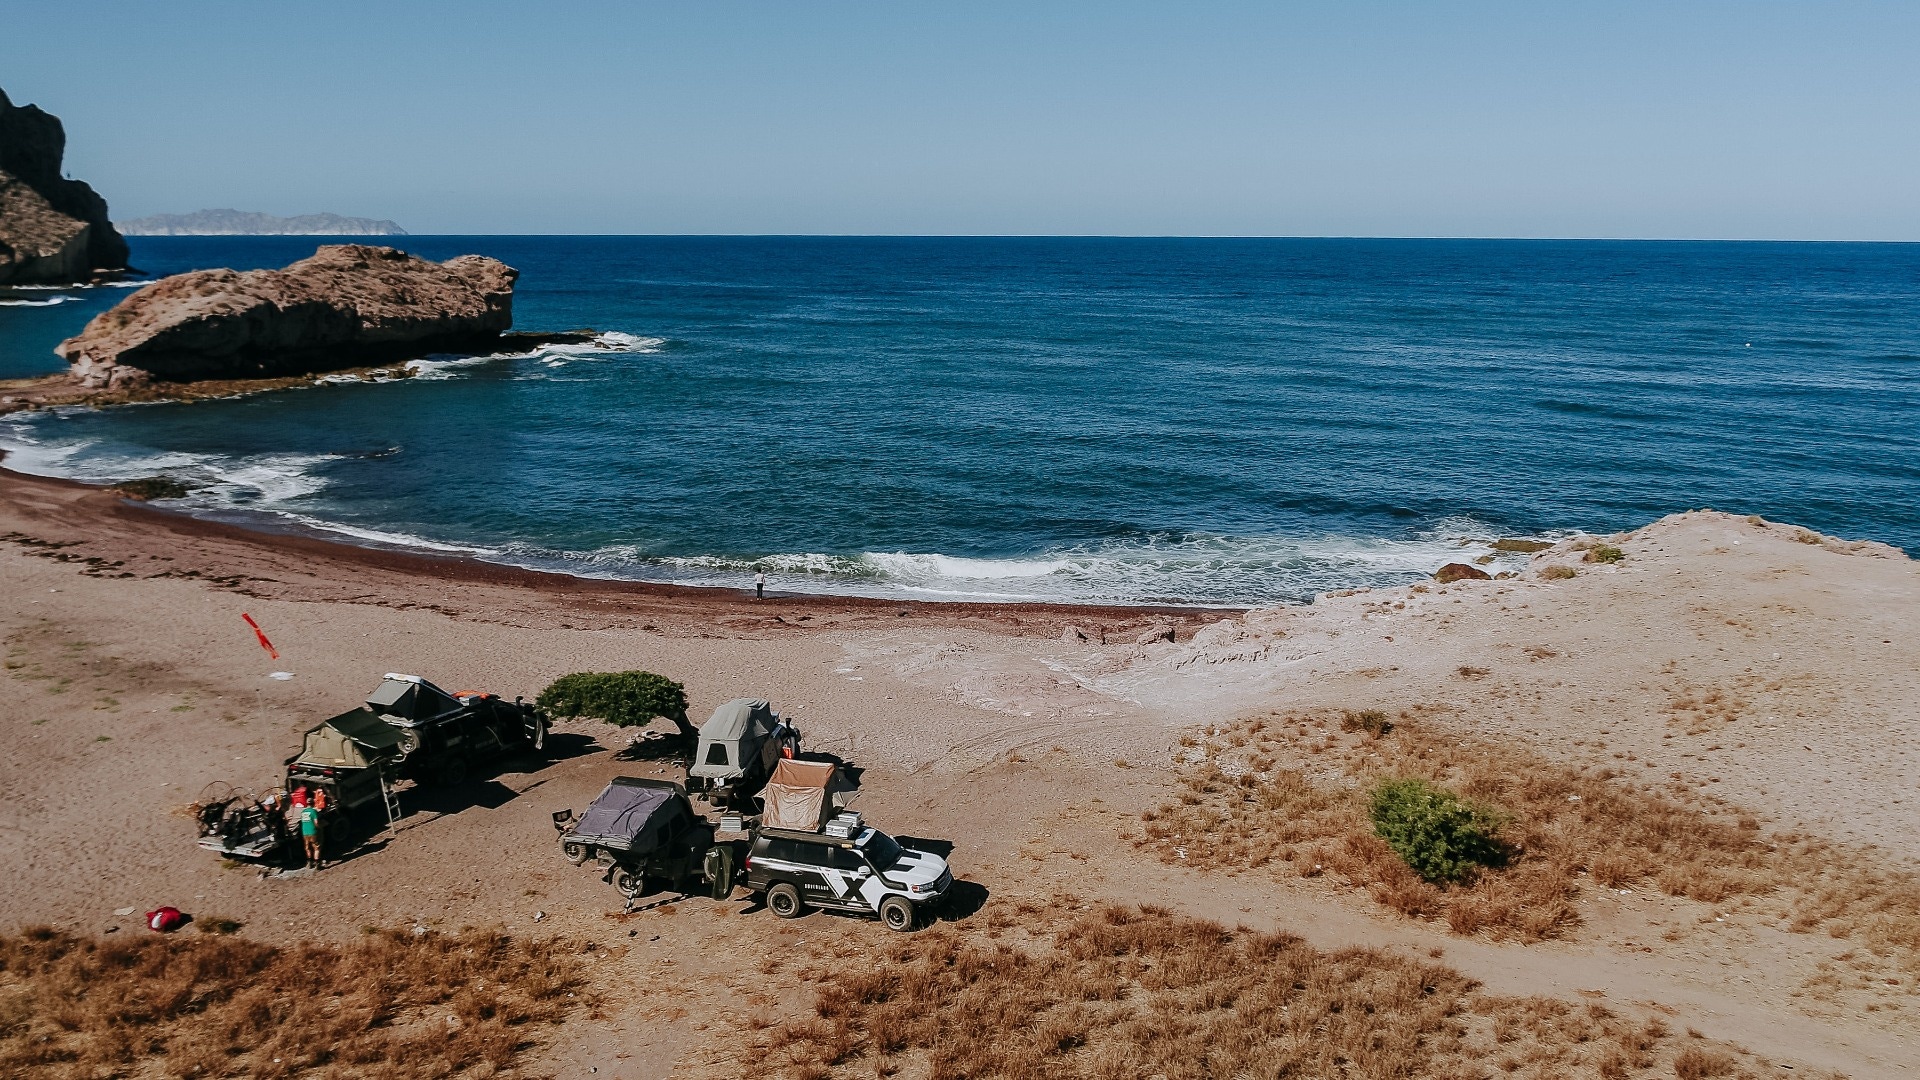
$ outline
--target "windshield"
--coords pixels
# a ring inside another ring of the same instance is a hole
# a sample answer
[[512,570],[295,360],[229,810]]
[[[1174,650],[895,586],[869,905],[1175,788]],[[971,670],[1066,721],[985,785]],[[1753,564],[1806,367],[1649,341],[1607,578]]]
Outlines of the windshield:
[[883,872],[893,868],[902,857],[902,848],[893,838],[878,830],[870,830],[869,834],[860,846],[876,869]]

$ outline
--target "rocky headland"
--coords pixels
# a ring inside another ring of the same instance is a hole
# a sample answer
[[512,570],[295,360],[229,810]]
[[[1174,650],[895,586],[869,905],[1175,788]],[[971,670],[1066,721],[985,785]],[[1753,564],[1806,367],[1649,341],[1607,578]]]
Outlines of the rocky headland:
[[347,217],[330,212],[283,217],[269,214],[228,209],[208,209],[186,214],[160,214],[119,223],[121,233],[130,236],[290,235],[335,236],[405,236],[407,231],[391,220]]
[[82,388],[103,389],[209,380],[270,379],[403,361],[437,352],[489,350],[512,325],[512,293],[518,271],[492,258],[466,254],[439,264],[389,247],[361,245],[321,246],[313,256],[277,270],[203,270],[172,276],[142,288],[91,321],[81,333],[56,347]]
[[0,285],[78,282],[127,267],[128,247],[109,219],[106,201],[83,182],[62,177],[65,135],[61,120],[33,105],[17,106],[0,90]]

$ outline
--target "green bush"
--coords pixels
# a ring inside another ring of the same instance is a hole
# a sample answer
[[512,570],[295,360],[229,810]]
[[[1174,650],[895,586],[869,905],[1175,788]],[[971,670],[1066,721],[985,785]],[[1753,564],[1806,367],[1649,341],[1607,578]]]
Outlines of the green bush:
[[1466,802],[1450,791],[1416,778],[1383,780],[1371,793],[1370,816],[1376,833],[1415,872],[1430,883],[1460,882],[1470,877],[1479,867],[1497,865],[1504,859],[1504,850],[1496,837],[1505,820],[1495,811]]
[[1619,547],[1601,544],[1591,549],[1585,556],[1586,561],[1600,563],[1615,563],[1620,561],[1625,557],[1625,553]]
[[683,734],[692,735],[694,730],[687,717],[688,700],[682,685],[659,675],[643,671],[581,672],[565,675],[553,681],[536,697],[536,705],[554,715],[565,718],[586,717],[600,719],[619,727],[644,726],[659,716],[672,720]]

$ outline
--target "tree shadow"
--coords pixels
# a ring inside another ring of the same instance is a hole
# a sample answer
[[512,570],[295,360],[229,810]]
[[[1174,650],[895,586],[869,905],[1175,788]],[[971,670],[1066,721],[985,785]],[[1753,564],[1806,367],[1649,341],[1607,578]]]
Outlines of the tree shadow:
[[644,733],[630,744],[614,753],[615,760],[626,761],[681,761],[690,763],[695,747],[695,739],[676,733],[650,731]]
[[590,736],[581,733],[549,733],[546,739],[542,759],[552,762],[565,761],[592,753],[600,748],[598,741]]

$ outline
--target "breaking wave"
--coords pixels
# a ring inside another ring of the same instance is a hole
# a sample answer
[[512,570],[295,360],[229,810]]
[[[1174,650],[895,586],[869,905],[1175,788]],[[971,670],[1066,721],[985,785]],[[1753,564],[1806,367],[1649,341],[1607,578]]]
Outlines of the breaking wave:
[[62,295],[47,298],[43,300],[21,299],[0,299],[0,306],[23,307],[50,307],[77,300],[77,297]]
[[1423,580],[1447,562],[1478,561],[1490,572],[1521,569],[1528,556],[1495,551],[1493,543],[1505,534],[1481,522],[1462,518],[1443,521],[1405,538],[1312,537],[1238,537],[1191,533],[1060,548],[1018,558],[970,558],[937,553],[869,552],[856,554],[788,553],[762,556],[656,555],[632,545],[616,545],[590,551],[557,551],[515,544],[481,557],[519,566],[594,578],[641,580],[748,589],[755,573],[765,572],[771,589],[797,592],[931,600],[1187,606],[1239,606],[1309,601],[1317,594],[1340,589],[1397,585]]
[[662,338],[641,336],[614,331],[598,334],[589,342],[545,345],[533,350],[475,355],[441,354],[411,361],[405,365],[416,379],[438,380],[461,377],[465,370],[503,361],[532,360],[548,368],[559,367],[580,358],[629,353],[651,353],[659,351],[667,342]]

